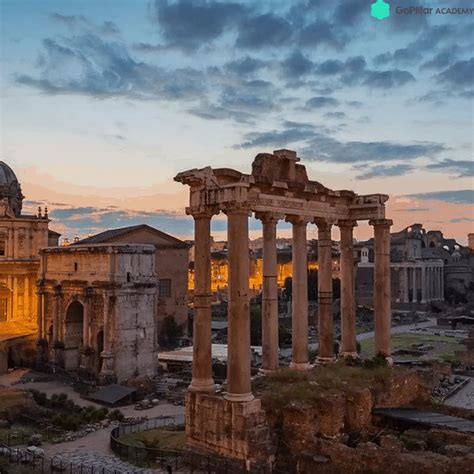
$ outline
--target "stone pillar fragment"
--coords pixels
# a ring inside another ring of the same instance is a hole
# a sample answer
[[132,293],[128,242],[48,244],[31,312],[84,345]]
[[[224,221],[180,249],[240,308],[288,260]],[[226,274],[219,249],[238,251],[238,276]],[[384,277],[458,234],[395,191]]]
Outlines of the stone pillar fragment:
[[[318,323],[319,343],[318,356],[317,361],[320,363],[326,363],[333,360],[334,352],[333,319],[333,309],[332,272],[332,249],[331,230],[332,224],[323,220],[316,220],[318,231]],[[349,238],[347,233],[346,238]]]
[[354,271],[353,228],[357,225],[357,221],[339,221],[338,226],[340,227],[341,243],[341,254],[340,258],[341,276],[341,341],[340,354],[344,357],[357,357],[356,330],[355,286]]
[[374,306],[375,328],[375,354],[390,358],[391,320],[391,297],[390,250],[390,227],[393,223],[393,220],[383,219],[369,220],[369,224],[374,226],[374,251],[375,255],[374,270]]
[[262,371],[267,372],[277,370],[279,363],[279,346],[278,330],[279,326],[278,317],[278,301],[277,268],[276,233],[276,226],[279,218],[271,213],[259,213],[255,216],[262,221],[263,229],[263,281],[262,304]]
[[54,300],[53,315],[53,341],[58,341],[60,338],[60,327],[59,329],[60,321],[61,299],[62,299],[60,285],[55,288]]
[[422,296],[421,303],[426,303],[427,301],[427,286],[426,282],[427,276],[426,268],[424,265],[421,269],[421,284]]
[[409,300],[409,271],[408,267],[404,266],[403,269],[403,302],[408,304]]
[[308,219],[298,216],[288,216],[286,220],[292,224],[292,233],[293,237],[292,250],[292,265],[293,269],[292,280],[292,360],[289,367],[299,370],[305,370],[309,368],[308,340],[308,299],[307,276],[307,227]]
[[214,211],[193,214],[195,225],[195,264],[194,268],[195,274],[194,307],[193,332],[193,375],[189,389],[194,391],[213,392],[215,387],[212,375],[212,354],[211,321],[211,242],[210,223]]
[[412,268],[412,302],[417,303],[418,301],[418,297],[417,278],[417,267],[415,266],[413,267]]
[[44,286],[42,282],[43,281],[39,281],[37,287],[37,322],[38,338],[41,339],[46,337],[46,332],[44,318],[44,314],[43,310],[44,306],[43,302],[44,300]]
[[227,377],[227,390],[226,399],[237,402],[245,402],[253,400],[253,396],[251,392],[250,340],[249,282],[250,268],[248,238],[248,224],[249,208],[236,205],[227,207],[226,213],[228,217],[228,250],[229,278],[228,289],[229,293],[228,310],[228,354]]

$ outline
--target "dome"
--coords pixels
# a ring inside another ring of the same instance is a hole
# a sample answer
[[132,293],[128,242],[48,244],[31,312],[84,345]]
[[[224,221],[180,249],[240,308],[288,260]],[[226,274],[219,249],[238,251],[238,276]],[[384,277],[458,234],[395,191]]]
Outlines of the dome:
[[1,187],[5,186],[9,186],[14,182],[18,183],[17,177],[13,171],[5,162],[1,161],[0,162],[0,185]]
[[0,160],[0,217],[10,216],[11,217],[19,217],[21,214],[22,205],[24,197],[22,193],[20,184],[13,170],[4,162]]

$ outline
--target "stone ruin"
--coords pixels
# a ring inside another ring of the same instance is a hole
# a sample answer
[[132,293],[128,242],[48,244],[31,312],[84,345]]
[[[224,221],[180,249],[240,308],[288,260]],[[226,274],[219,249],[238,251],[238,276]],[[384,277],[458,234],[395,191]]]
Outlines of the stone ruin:
[[[374,287],[375,353],[390,358],[390,228],[392,221],[385,218],[385,203],[389,197],[383,194],[359,195],[349,190],[332,190],[308,178],[306,170],[294,151],[284,149],[268,154],[258,154],[254,160],[251,175],[227,168],[192,169],[178,174],[174,179],[190,187],[190,203],[185,211],[195,219],[195,274],[193,352],[193,378],[187,394],[186,412],[188,443],[193,448],[234,458],[269,463],[272,459],[269,438],[270,434],[260,402],[251,392],[248,231],[248,218],[253,212],[263,225],[263,283],[262,316],[263,373],[278,371],[278,304],[277,291],[276,226],[279,219],[292,223],[293,239],[292,358],[290,367],[304,371],[310,367],[308,355],[307,238],[307,225],[314,222],[318,230],[318,264],[319,268],[318,311],[319,346],[318,363],[333,362],[333,310],[331,248],[331,227],[338,225],[341,232],[341,311],[342,337],[340,349],[342,357],[357,357],[355,322],[355,301],[353,253],[353,230],[359,220],[367,220],[374,228],[375,252]],[[212,373],[211,334],[211,278],[210,225],[212,217],[222,211],[228,218],[229,278],[227,393],[223,396],[216,394]]]

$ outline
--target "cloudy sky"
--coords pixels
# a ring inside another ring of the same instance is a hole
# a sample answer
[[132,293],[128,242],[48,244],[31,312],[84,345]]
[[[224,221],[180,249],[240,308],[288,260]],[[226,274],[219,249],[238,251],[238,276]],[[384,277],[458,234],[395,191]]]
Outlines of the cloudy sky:
[[[362,194],[380,192],[391,194],[388,210],[396,231],[414,222],[423,222],[428,229],[438,228],[463,242],[474,226],[473,151],[474,15],[396,15],[395,7],[419,5],[417,0],[391,1],[392,17],[381,21],[370,18],[370,0],[266,0],[250,1],[162,0],[1,0],[1,158],[16,170],[31,209],[47,203],[54,227],[69,237],[82,236],[108,228],[146,222],[178,236],[191,237],[192,221],[183,214],[187,199],[186,189],[171,179],[178,171],[207,165],[233,167],[248,172],[255,154],[284,147],[296,150],[308,169],[309,177],[335,189],[351,189]],[[429,7],[473,6],[470,0],[430,0]],[[215,221],[216,237],[224,236],[225,221]],[[368,237],[369,227],[361,225],[356,236]],[[259,233],[259,224],[251,221],[253,236]],[[282,224],[281,235],[290,231]]]

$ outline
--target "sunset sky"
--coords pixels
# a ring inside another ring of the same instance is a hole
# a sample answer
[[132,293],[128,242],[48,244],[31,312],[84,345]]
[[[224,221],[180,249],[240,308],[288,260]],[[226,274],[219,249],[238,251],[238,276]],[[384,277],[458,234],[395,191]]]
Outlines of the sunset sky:
[[[173,176],[184,169],[208,166],[236,168],[248,173],[255,154],[284,147],[296,150],[307,168],[309,177],[335,189],[351,189],[361,194],[380,192],[390,194],[387,216],[394,220],[394,231],[417,221],[466,243],[466,233],[474,231],[473,145],[474,15],[395,15],[396,5],[422,5],[416,0],[390,1],[392,16],[382,21],[370,18],[370,0],[173,1],[159,0],[1,0],[1,133],[0,158],[15,170],[27,197],[27,212],[48,204],[53,228],[69,238],[144,222],[181,237],[192,237],[192,219],[184,215],[188,189],[172,181]],[[472,0],[430,0],[429,6],[472,6]],[[215,237],[225,236],[225,220],[218,218],[214,224]],[[355,235],[362,239],[372,235],[367,225],[361,225]],[[251,220],[252,236],[258,236],[260,224]],[[281,234],[286,235],[290,229],[282,223]]]

